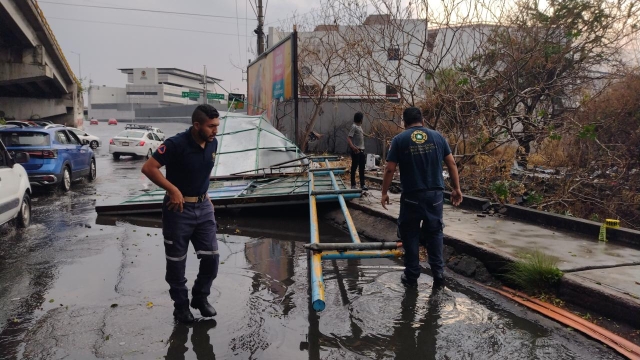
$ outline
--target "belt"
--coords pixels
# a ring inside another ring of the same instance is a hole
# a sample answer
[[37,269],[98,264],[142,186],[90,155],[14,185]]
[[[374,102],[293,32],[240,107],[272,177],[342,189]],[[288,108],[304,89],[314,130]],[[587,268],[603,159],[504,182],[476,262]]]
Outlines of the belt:
[[201,203],[208,199],[208,194],[206,193],[195,197],[183,196],[184,201],[187,203]]

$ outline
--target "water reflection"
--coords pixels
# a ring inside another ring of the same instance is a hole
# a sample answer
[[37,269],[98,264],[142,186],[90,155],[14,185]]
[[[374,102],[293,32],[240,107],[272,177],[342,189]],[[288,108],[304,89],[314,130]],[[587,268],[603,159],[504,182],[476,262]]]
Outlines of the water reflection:
[[192,349],[198,360],[204,360],[215,359],[215,355],[209,334],[209,330],[215,328],[217,324],[212,318],[207,320],[199,321],[189,325],[178,323],[175,325],[168,342],[168,347],[167,354],[165,358],[171,360],[184,360],[186,354],[189,349],[187,346],[189,330],[192,329],[191,341]]

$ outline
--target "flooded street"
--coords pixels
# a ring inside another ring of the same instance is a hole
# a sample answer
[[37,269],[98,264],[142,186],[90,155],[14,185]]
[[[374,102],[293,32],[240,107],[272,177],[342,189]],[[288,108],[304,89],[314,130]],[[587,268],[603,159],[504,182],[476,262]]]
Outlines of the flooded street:
[[[22,232],[5,225],[0,232],[0,359],[409,359],[620,359],[618,354],[592,340],[462,280],[452,279],[446,290],[431,293],[431,278],[425,273],[419,280],[419,291],[405,290],[400,283],[401,261],[379,259],[327,261],[323,262],[327,309],[319,314],[310,310],[307,254],[303,247],[309,237],[307,208],[218,213],[221,267],[209,300],[219,313],[214,320],[199,321],[192,325],[175,325],[172,315],[173,307],[165,280],[165,263],[160,216],[96,217],[95,204],[113,204],[156,187],[139,172],[144,160],[123,159],[115,162],[108,153],[109,139],[125,128],[122,122],[117,126],[85,126],[85,130],[102,138],[103,146],[96,153],[98,177],[94,183],[74,183],[70,192],[35,189],[32,226]],[[323,222],[319,231],[324,242],[350,241],[347,234]],[[186,275],[190,288],[199,268],[193,247],[189,250]],[[187,124],[157,124],[169,137],[187,128]]]

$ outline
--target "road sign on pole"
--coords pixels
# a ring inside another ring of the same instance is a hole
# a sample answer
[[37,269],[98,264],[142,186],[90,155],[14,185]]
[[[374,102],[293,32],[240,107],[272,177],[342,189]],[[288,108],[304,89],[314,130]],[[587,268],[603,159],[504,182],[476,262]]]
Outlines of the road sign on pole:
[[224,94],[212,93],[207,93],[207,99],[222,100],[226,99]]
[[198,98],[202,95],[198,92],[189,92],[183,91],[182,94],[182,98]]

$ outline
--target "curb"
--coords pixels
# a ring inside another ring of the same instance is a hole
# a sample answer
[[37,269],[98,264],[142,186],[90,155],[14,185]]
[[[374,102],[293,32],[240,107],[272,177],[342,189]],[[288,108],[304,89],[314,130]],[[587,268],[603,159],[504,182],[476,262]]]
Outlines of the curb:
[[[557,296],[562,300],[607,317],[640,328],[640,316],[629,316],[633,314],[640,314],[640,305],[629,300],[592,287],[586,286],[570,278],[565,274],[558,285]],[[473,257],[482,262],[491,274],[501,274],[505,265],[516,260],[507,254],[489,250],[448,235],[443,235],[444,244],[453,247],[457,252],[466,254]],[[348,207],[357,210],[374,217],[396,222],[397,218],[388,214],[351,202],[347,202]]]
[[[522,206],[496,203],[507,210],[505,214],[506,216],[532,224],[550,226],[559,229],[571,231],[590,236],[594,239],[598,239],[601,223],[579,218],[542,211]],[[607,231],[607,238],[609,241],[629,246],[636,248],[640,248],[640,231],[626,228],[609,228]],[[492,205],[491,200],[465,195],[460,208],[471,210],[482,211],[488,206]],[[366,180],[382,184],[382,178],[367,175]],[[450,192],[444,190],[445,199],[450,199]],[[400,185],[400,181],[394,180],[393,185]]]

